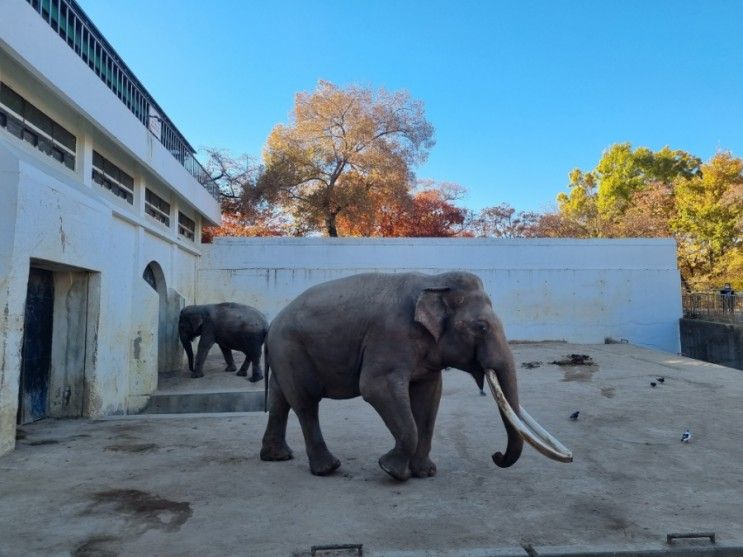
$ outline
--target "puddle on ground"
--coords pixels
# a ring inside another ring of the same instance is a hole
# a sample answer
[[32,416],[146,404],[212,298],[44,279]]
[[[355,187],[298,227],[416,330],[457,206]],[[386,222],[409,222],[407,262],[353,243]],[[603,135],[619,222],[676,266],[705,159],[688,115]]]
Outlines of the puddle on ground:
[[607,398],[613,398],[615,395],[615,387],[603,387],[605,388],[601,388],[601,395]]
[[564,373],[563,382],[571,382],[575,381],[580,382],[591,382],[592,380],[593,374],[599,370],[599,366],[595,365],[588,366],[582,366],[578,367],[574,366],[561,366]]
[[149,529],[157,529],[169,532],[178,531],[193,514],[190,503],[172,501],[149,493],[131,489],[115,489],[107,491],[98,492],[93,495],[93,503],[82,513],[88,515],[110,512],[125,516],[131,523],[139,536]]

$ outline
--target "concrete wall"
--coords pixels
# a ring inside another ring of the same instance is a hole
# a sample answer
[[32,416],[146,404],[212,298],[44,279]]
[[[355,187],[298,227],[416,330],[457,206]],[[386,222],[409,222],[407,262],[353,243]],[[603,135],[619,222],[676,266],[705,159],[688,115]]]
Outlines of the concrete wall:
[[[152,362],[152,343],[157,342],[159,325],[159,302],[152,311],[151,302],[159,297],[141,277],[145,268],[153,260],[162,267],[170,319],[186,301],[193,302],[198,256],[196,246],[186,247],[183,241],[169,238],[153,223],[120,215],[113,204],[101,197],[97,190],[80,182],[76,174],[59,167],[56,162],[41,160],[13,138],[0,133],[0,330],[0,455],[14,446],[26,293],[29,269],[32,264],[55,271],[55,308],[52,346],[53,360],[49,397],[51,415],[111,415],[139,409],[144,399],[157,385],[157,358]],[[177,335],[171,334],[167,362],[174,367],[180,367],[182,356],[178,350]],[[142,341],[136,344],[134,334],[143,329]],[[142,355],[147,355],[152,365],[141,364]],[[131,370],[139,370],[140,376],[130,377]]]
[[684,318],[680,320],[681,350],[683,355],[697,359],[743,370],[743,324],[724,323]]
[[675,353],[679,350],[678,320],[681,316],[680,279],[676,265],[675,242],[667,239],[587,240],[399,239],[257,238],[217,238],[214,244],[205,247],[198,275],[197,303],[228,301],[247,303],[263,311],[271,318],[287,303],[311,285],[351,274],[368,271],[437,273],[452,270],[469,270],[481,277],[511,340],[561,340],[582,343],[599,343],[610,337]]

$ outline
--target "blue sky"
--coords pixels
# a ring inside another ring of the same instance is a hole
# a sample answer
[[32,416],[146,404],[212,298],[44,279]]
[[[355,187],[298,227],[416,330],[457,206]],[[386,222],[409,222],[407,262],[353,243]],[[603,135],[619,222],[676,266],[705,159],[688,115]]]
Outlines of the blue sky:
[[667,145],[707,158],[720,148],[743,154],[743,1],[647,1],[439,2],[331,0],[320,2],[299,1],[179,0],[79,0],[80,4],[194,147],[215,146],[258,157],[273,125],[287,121],[296,91],[312,91],[320,78],[342,85],[353,83],[394,90],[403,88],[424,102],[438,140],[426,164],[416,170],[419,177],[460,183],[470,191],[464,203],[474,209],[506,202],[521,210],[542,210],[554,205],[555,195],[566,187],[568,171],[576,166],[590,170],[610,143],[626,141],[656,149]]

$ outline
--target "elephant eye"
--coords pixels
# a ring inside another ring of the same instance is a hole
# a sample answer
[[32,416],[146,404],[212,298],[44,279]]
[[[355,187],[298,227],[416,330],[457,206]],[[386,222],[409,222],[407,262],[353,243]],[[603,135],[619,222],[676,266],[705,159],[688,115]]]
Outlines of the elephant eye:
[[482,321],[478,321],[474,323],[474,331],[479,334],[482,335],[486,334],[489,330],[489,326],[487,322]]

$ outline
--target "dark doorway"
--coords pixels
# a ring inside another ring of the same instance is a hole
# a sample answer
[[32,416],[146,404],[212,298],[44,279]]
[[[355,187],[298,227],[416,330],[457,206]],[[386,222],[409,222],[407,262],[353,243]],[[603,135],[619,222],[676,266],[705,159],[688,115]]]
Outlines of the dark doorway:
[[54,301],[54,279],[52,271],[30,268],[25,310],[23,343],[17,420],[19,424],[29,423],[46,417],[48,410],[48,397],[51,361]]

